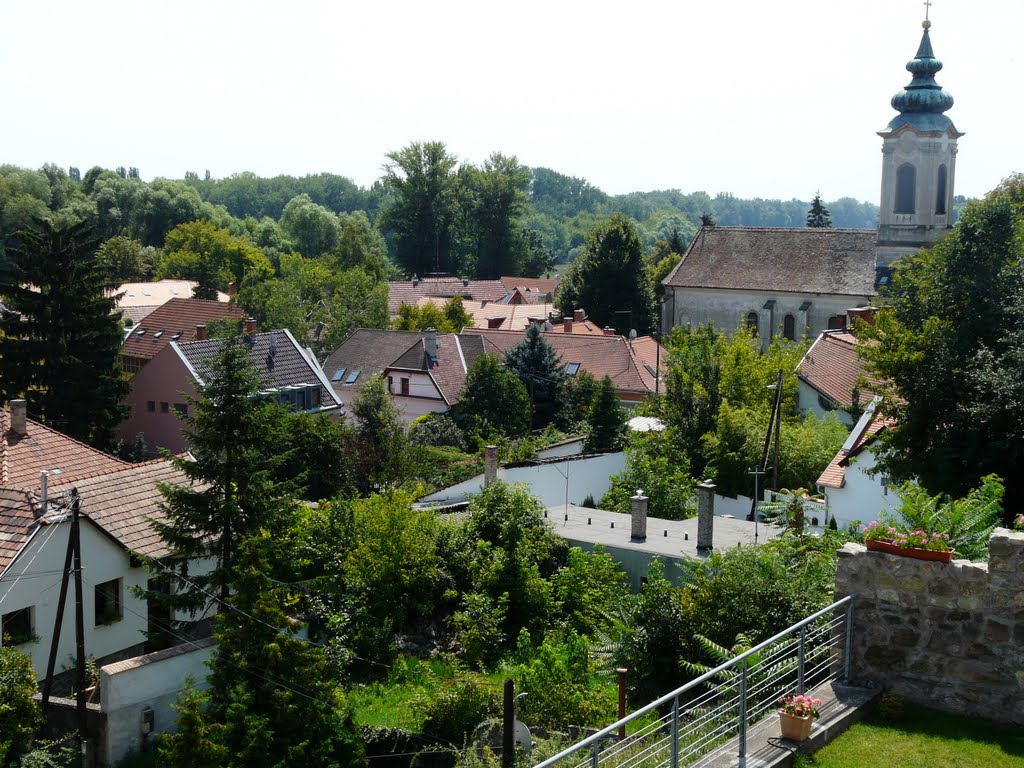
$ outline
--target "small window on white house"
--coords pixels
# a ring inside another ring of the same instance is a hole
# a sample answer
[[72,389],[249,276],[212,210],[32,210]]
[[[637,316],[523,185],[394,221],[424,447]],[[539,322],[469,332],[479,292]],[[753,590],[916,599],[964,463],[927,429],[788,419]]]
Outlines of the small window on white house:
[[566,376],[573,376],[577,374],[582,364],[575,362],[571,362],[567,365],[566,372]]
[[122,601],[121,597],[122,585],[122,580],[119,578],[96,585],[94,589],[95,609],[95,622],[96,626],[111,624],[122,619]]
[[34,632],[33,607],[28,607],[4,614],[0,620],[0,635],[2,635],[4,645],[18,645],[35,640]]

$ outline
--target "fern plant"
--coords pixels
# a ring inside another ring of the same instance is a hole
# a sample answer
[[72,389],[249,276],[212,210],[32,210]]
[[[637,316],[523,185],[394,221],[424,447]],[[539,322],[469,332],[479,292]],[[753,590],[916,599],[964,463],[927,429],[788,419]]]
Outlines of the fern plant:
[[950,543],[960,557],[974,560],[985,559],[988,539],[1000,520],[1004,487],[1001,478],[993,474],[982,478],[981,486],[970,491],[966,497],[954,500],[943,494],[932,496],[920,486],[914,483],[905,483],[897,492],[902,504],[897,513],[900,520],[909,530],[922,530],[929,534],[948,534]]

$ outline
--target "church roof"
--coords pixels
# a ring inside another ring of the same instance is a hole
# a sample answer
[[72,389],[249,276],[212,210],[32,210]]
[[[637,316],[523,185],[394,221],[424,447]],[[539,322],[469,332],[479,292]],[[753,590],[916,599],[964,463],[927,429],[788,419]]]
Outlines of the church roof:
[[935,82],[935,76],[943,67],[942,62],[934,56],[929,35],[930,23],[926,21],[920,45],[915,57],[907,63],[906,68],[913,76],[913,80],[891,99],[891,104],[900,114],[891,120],[883,135],[908,125],[922,132],[945,132],[951,130],[959,136],[951,120],[943,114],[953,106],[953,97]]
[[867,297],[875,294],[875,253],[877,233],[872,229],[715,227],[702,228],[690,243],[681,261],[662,282],[669,287],[707,288],[825,294]]

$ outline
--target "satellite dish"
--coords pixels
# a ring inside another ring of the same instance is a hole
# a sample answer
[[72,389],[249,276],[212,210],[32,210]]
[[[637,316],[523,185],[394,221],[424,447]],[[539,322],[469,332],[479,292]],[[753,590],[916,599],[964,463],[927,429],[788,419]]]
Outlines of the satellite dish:
[[637,337],[637,332],[635,329],[631,329],[628,336],[630,340],[635,340]]

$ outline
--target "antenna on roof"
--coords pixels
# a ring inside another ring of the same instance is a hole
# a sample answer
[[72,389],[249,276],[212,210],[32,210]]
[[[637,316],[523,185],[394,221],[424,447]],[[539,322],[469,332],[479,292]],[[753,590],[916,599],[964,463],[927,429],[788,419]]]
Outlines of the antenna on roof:
[[632,328],[629,332],[628,336],[631,341],[636,339],[638,335],[636,330]]

